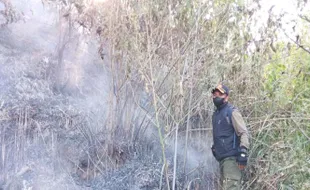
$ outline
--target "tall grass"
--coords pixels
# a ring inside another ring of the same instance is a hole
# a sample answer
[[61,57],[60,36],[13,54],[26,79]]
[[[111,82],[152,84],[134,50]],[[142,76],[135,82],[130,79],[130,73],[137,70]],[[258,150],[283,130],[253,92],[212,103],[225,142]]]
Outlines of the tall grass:
[[[260,46],[256,53],[246,51],[250,42],[254,39],[247,29],[251,26],[250,13],[246,8],[229,1],[166,1],[162,0],[138,1],[108,1],[104,4],[94,4],[94,1],[79,1],[68,3],[61,1],[43,1],[56,4],[59,9],[62,35],[58,41],[66,41],[58,46],[65,48],[72,39],[71,32],[80,30],[83,35],[96,35],[99,42],[99,52],[103,67],[108,71],[99,74],[107,75],[108,79],[98,77],[98,80],[108,80],[101,88],[107,91],[104,100],[91,93],[83,93],[79,87],[81,97],[90,96],[98,105],[89,110],[81,104],[76,111],[69,109],[73,101],[59,89],[48,88],[49,94],[57,93],[61,107],[52,109],[59,115],[47,115],[57,119],[58,123],[51,122],[56,129],[46,129],[44,123],[35,122],[27,107],[16,113],[16,128],[13,145],[17,151],[13,159],[23,160],[27,132],[36,134],[37,138],[42,140],[53,157],[60,158],[57,147],[68,141],[57,143],[61,139],[54,130],[60,130],[64,134],[69,131],[68,137],[78,141],[80,147],[72,146],[77,149],[82,147],[82,155],[68,149],[63,149],[79,177],[88,181],[100,175],[108,174],[111,169],[118,169],[134,156],[154,153],[160,156],[159,188],[172,189],[184,188],[211,189],[216,187],[217,170],[209,148],[212,143],[210,133],[213,108],[210,96],[210,88],[222,81],[232,88],[232,102],[239,107],[247,122],[252,136],[249,163],[244,178],[243,189],[309,189],[309,114],[302,109],[292,109],[290,104],[282,104],[266,93],[265,66],[273,54],[269,47],[268,40]],[[60,48],[58,56],[54,63],[58,68],[65,68],[63,59],[64,49]],[[2,146],[2,169],[4,169],[8,154],[5,142]],[[156,146],[162,149],[158,152],[155,147],[145,151],[151,145],[150,141],[157,143]],[[1,133],[3,144],[7,131]],[[56,81],[56,86],[65,82]],[[60,103],[68,101],[70,105]],[[61,77],[49,78],[60,80]],[[102,93],[94,87],[95,92]],[[205,161],[196,158],[201,156]],[[198,150],[196,155],[192,150]],[[5,110],[1,116],[5,117]],[[106,104],[101,104],[102,99]]]

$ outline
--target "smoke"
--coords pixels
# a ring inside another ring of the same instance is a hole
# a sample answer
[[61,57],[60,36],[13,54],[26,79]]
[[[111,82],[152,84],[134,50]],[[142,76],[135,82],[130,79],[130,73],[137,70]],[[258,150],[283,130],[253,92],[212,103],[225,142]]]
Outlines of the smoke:
[[[216,182],[218,177],[219,170],[218,163],[214,158],[211,152],[212,138],[212,134],[208,131],[204,131],[202,130],[206,128],[200,128],[202,131],[199,130],[199,127],[197,131],[189,131],[189,136],[186,144],[186,136],[184,131],[179,134],[177,148],[177,169],[178,173],[184,172],[187,177],[191,179],[196,179],[200,182],[198,182],[202,188],[209,188],[213,189],[217,186]],[[168,150],[171,154],[175,152],[175,140],[174,138],[167,141]],[[170,161],[172,164],[172,154]]]
[[[125,82],[121,95],[115,92],[116,86],[108,63],[109,57],[105,57],[104,63],[98,55],[98,41],[94,35],[85,35],[78,30],[68,32],[70,27],[68,21],[58,10],[44,4],[39,0],[11,0],[13,7],[20,19],[0,28],[0,98],[1,144],[0,187],[7,189],[87,189],[86,185],[91,186],[91,179],[102,181],[110,179],[109,175],[102,179],[102,173],[108,173],[109,169],[124,166],[119,170],[129,172],[140,168],[148,178],[143,182],[145,187],[150,179],[155,188],[161,170],[159,160],[161,151],[156,129],[150,128],[151,124],[144,119],[150,110],[147,96],[143,89],[138,89],[133,93]],[[178,144],[178,171],[183,172],[183,165],[188,176],[196,175],[200,172],[215,173],[217,168],[209,150],[211,137],[205,134],[192,134],[188,142],[187,153],[184,152],[185,146],[185,138],[181,135]],[[167,158],[173,164],[174,139],[167,139]],[[133,154],[147,154],[139,157],[144,161],[134,159],[127,162],[126,157],[129,151]],[[137,138],[145,138],[144,144],[134,144]],[[142,111],[135,103],[145,106],[146,110]],[[186,166],[182,162],[186,153]],[[98,182],[97,190],[104,186]],[[156,160],[156,164],[152,163],[148,158]],[[0,10],[5,8],[0,2]],[[150,165],[151,175],[147,173]],[[107,55],[109,49],[104,49]],[[133,176],[141,176],[140,173]]]
[[[95,135],[104,129],[104,122],[107,111],[107,96],[110,92],[110,76],[97,54],[98,45],[94,37],[85,35],[76,31],[72,32],[71,36],[67,36],[68,23],[58,11],[43,4],[38,0],[12,0],[12,4],[16,15],[20,15],[20,19],[16,22],[0,27],[0,76],[1,130],[1,146],[0,187],[7,189],[85,189],[85,187],[77,186],[75,180],[77,167],[80,161],[91,156],[92,152],[89,148],[94,142],[89,142]],[[59,52],[64,38],[70,39],[63,53],[63,57],[59,61]],[[0,10],[5,8],[0,1]]]

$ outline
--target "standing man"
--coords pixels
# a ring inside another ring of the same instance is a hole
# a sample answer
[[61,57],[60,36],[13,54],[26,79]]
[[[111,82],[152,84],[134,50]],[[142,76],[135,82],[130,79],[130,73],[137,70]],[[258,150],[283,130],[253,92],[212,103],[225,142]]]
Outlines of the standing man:
[[237,190],[241,189],[241,170],[243,170],[247,164],[249,143],[249,137],[247,128],[240,112],[230,104],[228,103],[229,95],[229,88],[221,84],[212,90],[212,94],[213,102],[216,108],[212,118],[213,132],[213,139],[212,152],[216,159],[220,164],[221,179],[221,183],[224,190]]

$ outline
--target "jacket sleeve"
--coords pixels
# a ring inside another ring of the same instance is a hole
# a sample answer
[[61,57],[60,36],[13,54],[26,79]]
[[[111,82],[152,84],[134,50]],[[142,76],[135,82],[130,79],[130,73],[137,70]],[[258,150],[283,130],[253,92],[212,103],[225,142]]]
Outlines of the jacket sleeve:
[[240,137],[240,146],[245,146],[243,147],[249,148],[249,135],[248,131],[246,127],[246,125],[243,118],[241,114],[238,110],[234,110],[232,113],[232,123],[238,137]]

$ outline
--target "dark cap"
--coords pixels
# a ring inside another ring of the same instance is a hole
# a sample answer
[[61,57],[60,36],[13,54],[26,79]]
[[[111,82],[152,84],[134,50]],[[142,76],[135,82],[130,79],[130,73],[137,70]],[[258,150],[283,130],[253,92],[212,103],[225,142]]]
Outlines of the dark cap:
[[211,93],[213,93],[217,90],[222,93],[228,95],[229,95],[229,88],[227,86],[220,84],[218,86],[213,89],[212,89]]

